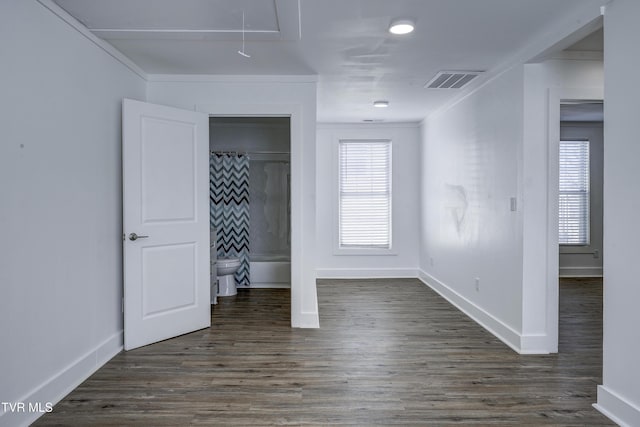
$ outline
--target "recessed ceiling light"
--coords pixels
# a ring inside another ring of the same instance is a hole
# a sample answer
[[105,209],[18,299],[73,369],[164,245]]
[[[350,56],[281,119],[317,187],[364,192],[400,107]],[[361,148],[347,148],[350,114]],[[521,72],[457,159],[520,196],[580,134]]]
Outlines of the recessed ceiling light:
[[389,101],[383,100],[378,100],[373,103],[374,107],[383,108],[388,107],[389,105]]
[[393,34],[401,35],[411,33],[414,29],[414,21],[403,19],[405,20],[396,20],[392,22],[389,28],[389,32]]

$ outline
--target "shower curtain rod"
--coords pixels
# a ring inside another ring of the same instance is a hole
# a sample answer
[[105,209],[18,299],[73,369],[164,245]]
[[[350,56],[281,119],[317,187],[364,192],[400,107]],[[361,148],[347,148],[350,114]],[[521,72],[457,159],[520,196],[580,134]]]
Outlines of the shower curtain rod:
[[218,154],[222,155],[226,154],[235,155],[259,154],[285,154],[290,155],[290,152],[276,151],[215,151],[211,150],[209,154]]

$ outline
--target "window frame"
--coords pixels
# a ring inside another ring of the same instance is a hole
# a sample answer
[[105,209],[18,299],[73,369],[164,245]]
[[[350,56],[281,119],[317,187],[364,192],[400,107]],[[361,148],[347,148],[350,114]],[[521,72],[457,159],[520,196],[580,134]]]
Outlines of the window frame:
[[[393,212],[394,208],[393,203],[394,198],[393,181],[393,154],[395,145],[390,138],[335,138],[334,163],[334,175],[336,194],[334,208],[334,255],[397,255],[393,243]],[[342,246],[340,241],[341,233],[341,200],[342,200],[340,171],[341,165],[341,150],[340,148],[342,143],[387,143],[389,147],[388,194],[389,211],[388,216],[388,233],[389,247],[363,246]]]
[[[558,156],[559,164],[561,164],[561,152],[562,144],[567,142],[574,143],[582,143],[586,144],[586,152],[587,158],[585,163],[586,165],[586,191],[563,191],[559,189],[562,184],[562,177],[559,166],[558,173],[558,243],[560,247],[589,247],[591,244],[591,144],[589,139],[571,138],[566,138],[559,141],[558,150]],[[563,242],[561,239],[560,227],[562,218],[561,211],[561,205],[560,198],[565,194],[584,194],[586,203],[585,228],[585,240],[578,242]]]

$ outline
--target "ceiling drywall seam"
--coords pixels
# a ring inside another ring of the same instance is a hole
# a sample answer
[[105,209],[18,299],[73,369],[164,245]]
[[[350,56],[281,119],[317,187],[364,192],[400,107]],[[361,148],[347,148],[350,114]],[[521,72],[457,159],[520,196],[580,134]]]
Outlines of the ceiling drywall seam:
[[498,65],[479,77],[477,83],[462,89],[461,93],[450,100],[430,113],[423,119],[421,123],[425,123],[429,117],[448,110],[515,67],[527,63],[563,40],[585,27],[593,27],[594,30],[601,24],[603,11],[602,8],[590,7],[584,7],[584,8],[565,20],[556,23],[541,34],[543,35],[535,39],[502,62]]
[[51,0],[36,0],[42,5],[97,46],[116,60],[122,64],[145,81],[148,81],[148,75],[140,67],[110,44],[99,38],[90,31],[80,22]]

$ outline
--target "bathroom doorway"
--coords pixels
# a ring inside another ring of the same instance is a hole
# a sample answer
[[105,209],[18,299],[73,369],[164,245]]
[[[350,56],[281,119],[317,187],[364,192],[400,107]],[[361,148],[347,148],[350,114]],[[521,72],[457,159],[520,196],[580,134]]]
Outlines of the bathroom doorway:
[[[259,117],[255,116],[223,117],[212,116],[209,120],[210,155],[214,162],[223,156],[227,162],[239,161],[239,174],[248,168],[247,195],[246,205],[241,211],[248,216],[237,223],[248,224],[246,236],[236,230],[230,232],[239,238],[247,237],[247,244],[240,244],[246,251],[245,261],[245,273],[237,277],[237,290],[241,292],[257,288],[291,288],[291,117]],[[236,238],[219,228],[215,232],[216,247],[212,259],[212,293],[216,290],[214,273],[217,269],[214,257],[235,256],[225,252],[230,248],[235,249]],[[222,228],[235,227],[235,220],[229,220]],[[212,187],[223,184],[212,175]],[[212,219],[216,206],[212,197]],[[237,191],[226,187],[222,192]],[[221,224],[219,217],[215,223]]]

